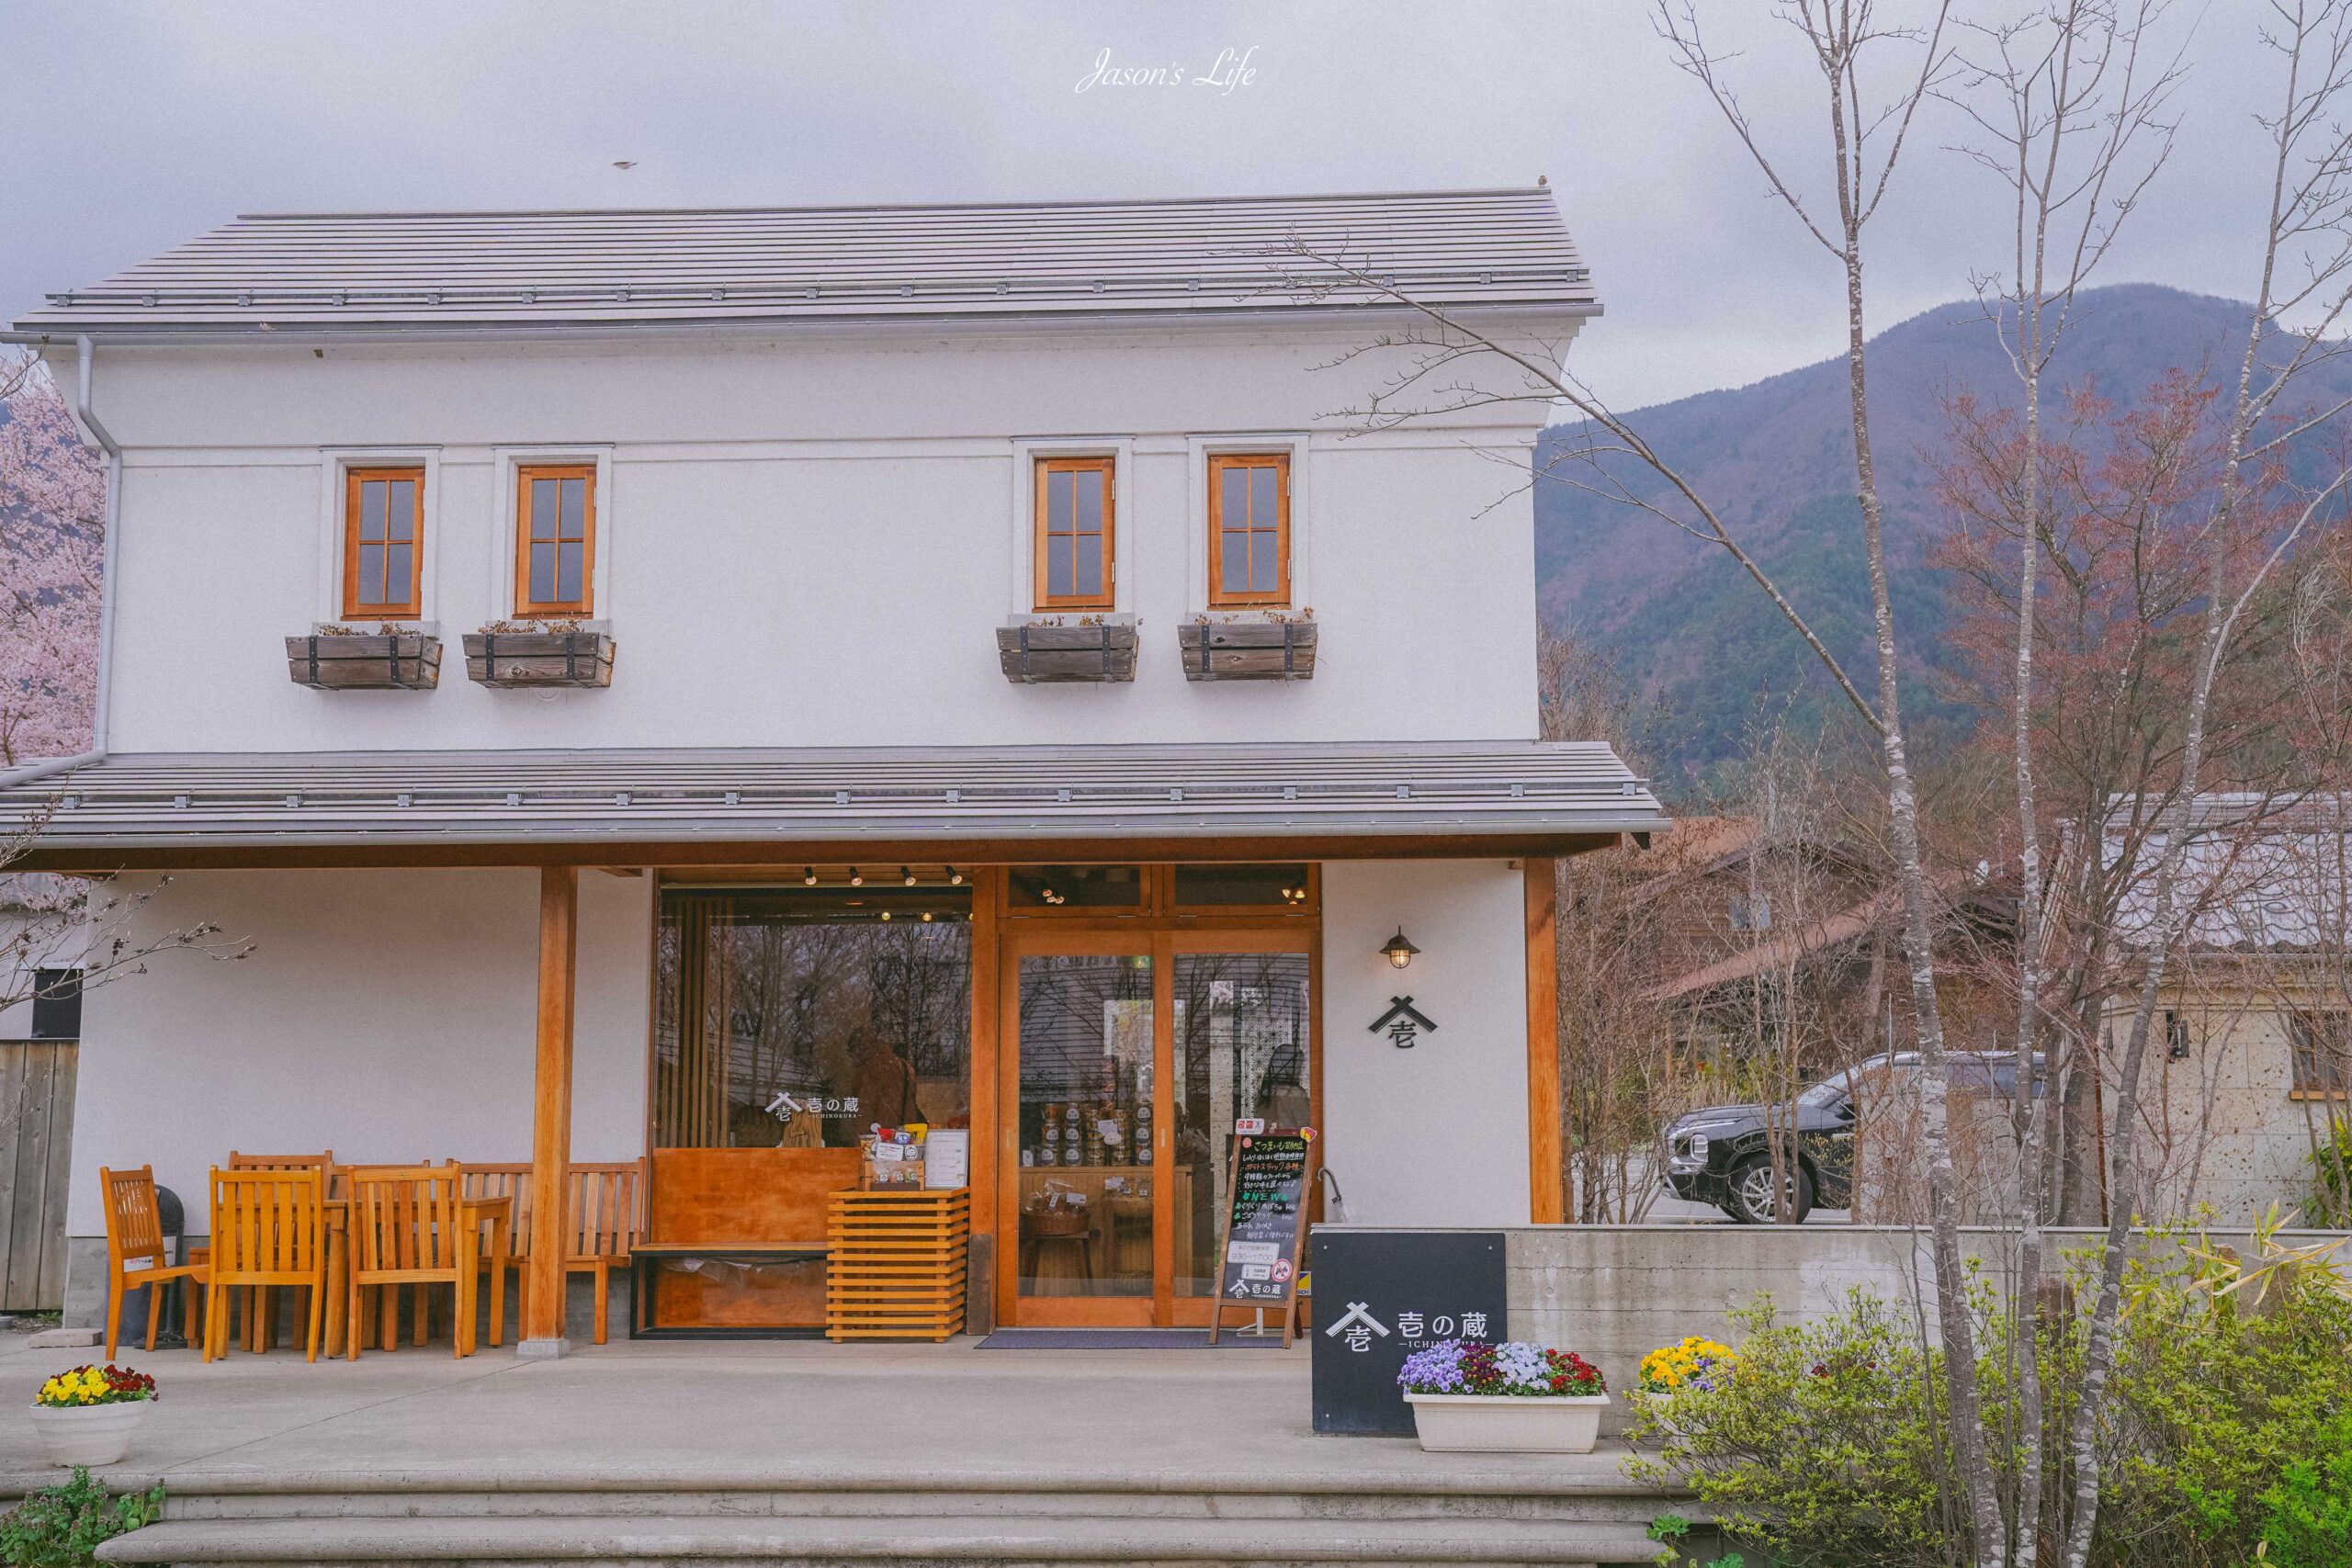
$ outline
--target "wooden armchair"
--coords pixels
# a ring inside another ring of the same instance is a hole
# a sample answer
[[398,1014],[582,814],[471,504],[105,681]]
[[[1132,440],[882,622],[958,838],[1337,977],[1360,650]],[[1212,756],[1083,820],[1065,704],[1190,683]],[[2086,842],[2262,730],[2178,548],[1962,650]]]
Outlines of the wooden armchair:
[[[287,1170],[248,1169],[224,1171],[216,1168],[210,1172],[211,1254],[209,1267],[204,1359],[209,1360],[227,1353],[226,1292],[243,1287],[260,1292],[280,1286],[302,1287],[309,1294],[308,1360],[317,1359],[326,1280],[323,1172],[317,1169]],[[258,1342],[260,1312],[248,1313]]]
[[176,1279],[187,1280],[181,1308],[181,1333],[193,1343],[200,1311],[196,1297],[197,1288],[207,1284],[209,1257],[179,1265],[168,1264],[151,1166],[143,1166],[135,1170],[118,1173],[100,1168],[109,1269],[105,1353],[110,1362],[117,1352],[122,1303],[127,1291],[143,1285],[149,1289],[146,1349],[155,1349],[164,1282]]
[[397,1341],[397,1286],[415,1287],[413,1313],[421,1344],[427,1310],[425,1288],[448,1283],[454,1295],[453,1352],[460,1358],[472,1352],[474,1283],[460,1230],[459,1172],[446,1167],[360,1167],[349,1171],[349,1276],[346,1323],[347,1355],[356,1361],[368,1326],[362,1292],[383,1289],[382,1348],[390,1349]]
[[[448,1163],[459,1172],[461,1198],[468,1201],[502,1198],[510,1199],[508,1223],[503,1228],[492,1226],[478,1252],[477,1272],[490,1284],[489,1342],[493,1348],[503,1343],[505,1275],[509,1269],[520,1270],[527,1260],[531,1219],[532,1166],[527,1162],[463,1164],[454,1160]],[[503,1247],[491,1245],[503,1235]]]

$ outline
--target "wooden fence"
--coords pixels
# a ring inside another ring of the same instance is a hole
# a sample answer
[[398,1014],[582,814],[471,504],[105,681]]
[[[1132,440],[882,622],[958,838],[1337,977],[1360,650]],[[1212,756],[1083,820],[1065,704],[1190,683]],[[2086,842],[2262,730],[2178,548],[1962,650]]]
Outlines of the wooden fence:
[[71,1041],[0,1042],[0,1312],[55,1311],[62,1305],[65,1289],[65,1224],[78,1044]]

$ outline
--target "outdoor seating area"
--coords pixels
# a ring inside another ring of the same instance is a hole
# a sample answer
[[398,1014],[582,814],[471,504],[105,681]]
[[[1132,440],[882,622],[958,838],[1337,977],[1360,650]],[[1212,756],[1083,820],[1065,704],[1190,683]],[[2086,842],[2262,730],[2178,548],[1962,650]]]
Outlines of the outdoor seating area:
[[536,1247],[550,1243],[561,1249],[559,1279],[587,1274],[594,1282],[594,1340],[606,1341],[610,1271],[628,1268],[642,1230],[643,1162],[569,1165],[562,1225],[550,1239],[538,1236],[534,1222],[532,1167],[526,1163],[336,1164],[332,1152],[262,1156],[234,1151],[209,1175],[206,1240],[172,1260],[152,1167],[100,1171],[108,1257],[105,1348],[109,1360],[118,1353],[125,1298],[147,1287],[145,1348],[155,1349],[169,1287],[178,1291],[179,1331],[208,1362],[227,1355],[233,1343],[258,1354],[277,1346],[281,1315],[288,1315],[310,1361],[325,1350],[356,1360],[366,1347],[392,1351],[401,1343],[403,1293],[409,1344],[420,1347],[445,1334],[455,1358],[471,1356],[484,1334],[492,1347],[503,1342],[509,1273],[519,1306],[526,1300]]

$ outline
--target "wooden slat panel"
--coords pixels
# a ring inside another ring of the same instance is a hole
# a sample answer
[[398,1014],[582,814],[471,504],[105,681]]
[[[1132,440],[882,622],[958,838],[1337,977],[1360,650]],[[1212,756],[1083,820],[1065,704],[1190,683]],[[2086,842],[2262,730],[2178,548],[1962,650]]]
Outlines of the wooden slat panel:
[[28,1181],[36,1181],[42,1163],[26,1159],[32,1131],[34,1108],[28,1097],[30,1045],[14,1044],[0,1047],[0,1310],[21,1310],[17,1304],[32,1292],[33,1280],[22,1278],[15,1264],[16,1213],[18,1195]]
[[37,1310],[54,1310],[62,1307],[65,1298],[67,1261],[65,1223],[72,1169],[72,1128],[78,1073],[78,1043],[60,1042],[49,1045],[49,1100],[51,1129],[48,1164],[43,1174]]

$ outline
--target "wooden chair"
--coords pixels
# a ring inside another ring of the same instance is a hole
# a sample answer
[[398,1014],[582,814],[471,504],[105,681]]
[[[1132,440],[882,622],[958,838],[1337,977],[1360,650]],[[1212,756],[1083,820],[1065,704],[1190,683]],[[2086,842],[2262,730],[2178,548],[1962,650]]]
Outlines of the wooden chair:
[[309,1292],[308,1360],[317,1359],[326,1280],[322,1171],[318,1170],[215,1169],[210,1172],[211,1254],[209,1268],[204,1359],[210,1360],[227,1353],[227,1292],[242,1287],[262,1292],[278,1286],[300,1287]]
[[181,1304],[181,1333],[195,1343],[194,1325],[200,1314],[195,1290],[208,1281],[209,1256],[179,1265],[168,1265],[151,1166],[120,1173],[100,1168],[109,1266],[106,1350],[109,1362],[117,1353],[121,1308],[126,1291],[143,1285],[149,1288],[146,1349],[155,1349],[164,1283],[176,1278],[188,1280]]
[[[233,1170],[288,1171],[315,1170],[322,1172],[325,1181],[322,1197],[334,1197],[334,1167],[331,1149],[315,1154],[250,1155],[232,1150],[227,1168]],[[277,1322],[274,1299],[266,1288],[250,1292],[245,1325],[248,1350],[258,1352],[275,1347]]]
[[354,1168],[349,1174],[349,1287],[346,1317],[347,1354],[356,1361],[367,1330],[362,1292],[389,1287],[383,1303],[382,1348],[391,1349],[397,1339],[397,1286],[414,1287],[413,1316],[419,1343],[423,1343],[427,1302],[426,1286],[450,1284],[454,1296],[453,1350],[460,1358],[472,1351],[473,1278],[466,1264],[458,1206],[459,1172],[447,1167]]
[[[572,1164],[567,1170],[567,1199],[563,1234],[565,1279],[575,1273],[592,1273],[594,1283],[594,1343],[606,1343],[610,1271],[616,1267],[628,1267],[633,1248],[642,1233],[643,1160],[596,1164]],[[528,1287],[527,1245],[517,1245],[526,1255],[522,1269],[526,1297]]]
[[477,1274],[490,1284],[489,1342],[493,1347],[503,1344],[504,1282],[507,1271],[522,1269],[528,1257],[532,1168],[528,1162],[464,1164],[451,1159],[449,1164],[459,1171],[461,1197],[469,1201],[504,1197],[511,1201],[503,1248],[493,1252],[486,1236],[478,1256]]

